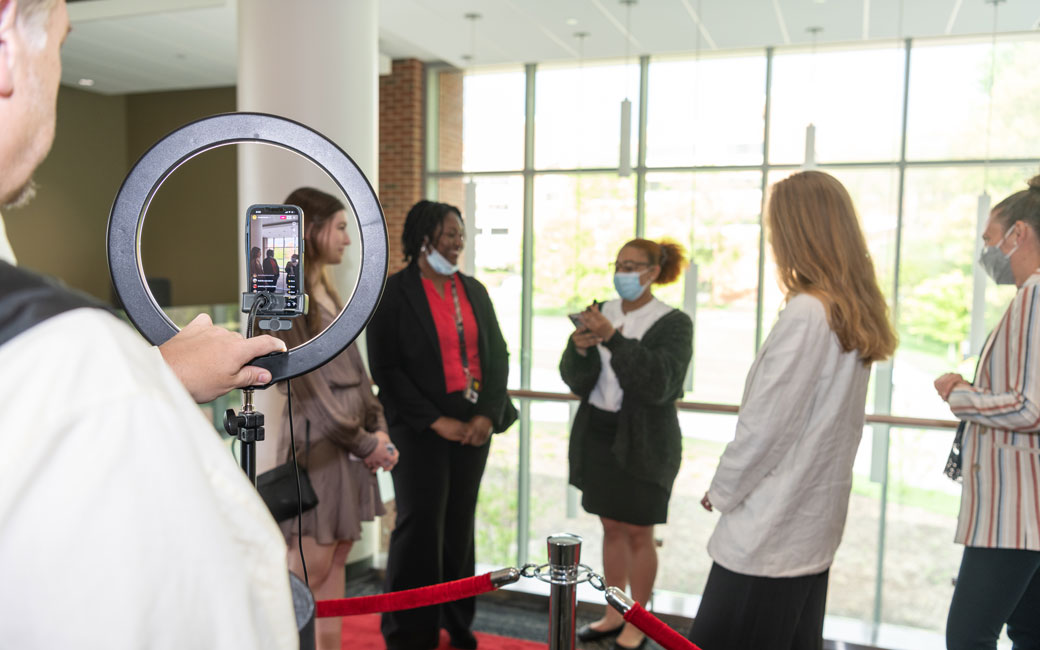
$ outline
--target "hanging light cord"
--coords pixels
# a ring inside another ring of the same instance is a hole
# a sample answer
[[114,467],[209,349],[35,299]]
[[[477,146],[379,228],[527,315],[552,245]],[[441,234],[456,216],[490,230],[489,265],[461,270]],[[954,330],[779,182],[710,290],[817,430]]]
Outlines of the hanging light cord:
[[988,94],[988,103],[985,141],[984,176],[983,191],[988,193],[988,176],[991,151],[991,143],[994,85],[995,87],[997,31],[998,8],[1001,0],[986,0],[993,3],[993,20],[991,38],[991,55]]
[[625,60],[626,74],[628,81],[625,93],[626,99],[628,99],[629,91],[631,89],[632,83],[630,59],[631,32],[630,28],[631,10],[635,0],[625,0],[626,8],[625,51]]

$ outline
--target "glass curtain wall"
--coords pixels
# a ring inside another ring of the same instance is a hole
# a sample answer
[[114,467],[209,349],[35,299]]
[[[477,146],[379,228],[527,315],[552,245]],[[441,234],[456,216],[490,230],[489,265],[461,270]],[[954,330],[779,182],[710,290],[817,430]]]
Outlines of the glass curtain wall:
[[[491,291],[511,352],[510,389],[566,394],[558,372],[558,360],[573,327],[565,315],[595,300],[613,298],[611,263],[618,247],[633,236],[670,237],[686,246],[693,264],[678,283],[658,291],[659,298],[688,312],[695,320],[694,352],[685,400],[730,406],[739,403],[747,370],[783,303],[762,229],[762,209],[768,186],[804,166],[806,126],[815,126],[815,165],[840,179],[854,199],[901,341],[895,357],[874,369],[867,407],[875,414],[946,420],[951,416],[931,386],[937,374],[952,370],[971,376],[980,339],[1007,305],[1014,291],[978,280],[978,196],[986,191],[996,203],[1040,170],[1040,79],[1032,72],[1040,53],[1038,34],[1000,36],[994,51],[988,39],[926,40],[815,49],[780,48],[696,56],[486,69],[429,71],[427,192],[433,198],[465,204],[473,251],[468,266]],[[953,431],[922,423],[918,428],[868,424],[857,459],[846,532],[831,572],[826,637],[898,648],[939,648],[961,548],[951,543],[961,489],[941,474]],[[495,439],[478,509],[478,562],[499,566],[543,561],[545,536],[563,530],[584,536],[586,563],[599,567],[600,525],[580,508],[580,495],[567,485],[567,437],[576,403],[557,396],[521,398],[522,421]],[[682,411],[684,440],[683,463],[673,491],[668,524],[657,528],[662,556],[656,589],[693,596],[701,593],[710,563],[704,546],[717,518],[698,506],[735,424],[733,414]],[[619,176],[620,101],[632,101],[632,175]]]

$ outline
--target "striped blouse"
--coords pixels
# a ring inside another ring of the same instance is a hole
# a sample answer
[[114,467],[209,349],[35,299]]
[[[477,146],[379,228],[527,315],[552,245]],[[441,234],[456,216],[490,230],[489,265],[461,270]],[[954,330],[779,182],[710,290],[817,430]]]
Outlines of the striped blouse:
[[964,433],[962,450],[963,478],[962,497],[955,542],[975,547],[1040,550],[1040,393],[1040,273],[1039,269],[1025,281],[984,347],[973,387],[961,386],[951,392],[948,401],[954,415],[968,423]]

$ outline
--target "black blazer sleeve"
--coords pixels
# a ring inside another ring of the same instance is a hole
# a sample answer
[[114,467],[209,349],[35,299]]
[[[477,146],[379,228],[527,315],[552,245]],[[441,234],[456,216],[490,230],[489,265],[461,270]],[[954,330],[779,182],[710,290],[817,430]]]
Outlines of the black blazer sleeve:
[[367,328],[367,337],[369,364],[373,380],[380,388],[379,396],[384,405],[402,419],[407,426],[415,431],[426,431],[434,421],[441,416],[440,410],[423,393],[405,368],[401,352],[403,348],[402,342],[405,338],[420,337],[424,336],[405,300],[403,291],[404,273],[399,273],[388,279],[383,297]]
[[561,377],[573,393],[585,400],[592,391],[598,380],[601,369],[601,361],[598,349],[594,347],[588,348],[585,357],[579,354],[571,338],[569,339],[560,361],[559,368]]
[[481,345],[480,360],[483,385],[475,409],[476,414],[486,416],[492,421],[494,432],[499,433],[509,428],[517,418],[517,411],[508,396],[507,387],[509,367],[508,362],[509,358],[507,346],[501,331],[494,308],[486,289],[482,283],[471,277],[460,274],[477,321]]

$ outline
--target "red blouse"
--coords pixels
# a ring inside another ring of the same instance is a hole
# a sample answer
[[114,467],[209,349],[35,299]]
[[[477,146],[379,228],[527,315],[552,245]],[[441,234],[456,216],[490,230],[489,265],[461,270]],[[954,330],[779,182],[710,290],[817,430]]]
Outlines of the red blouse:
[[446,393],[463,391],[466,387],[466,380],[461,360],[460,343],[457,330],[455,305],[450,282],[455,281],[462,318],[465,344],[470,374],[478,381],[482,379],[478,345],[478,328],[472,308],[461,282],[455,275],[444,286],[444,296],[439,295],[432,281],[424,277],[422,283],[433,318],[439,341],[445,378]]

